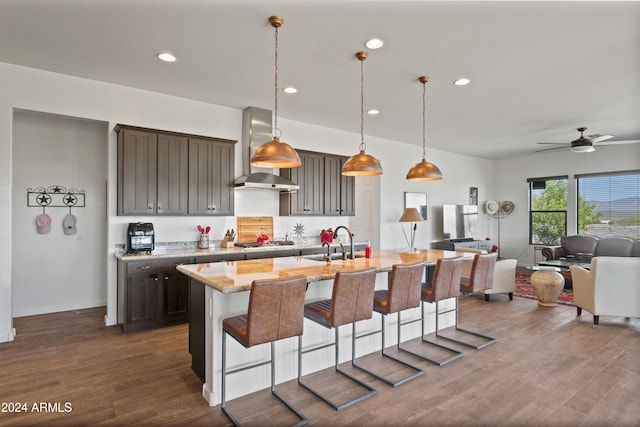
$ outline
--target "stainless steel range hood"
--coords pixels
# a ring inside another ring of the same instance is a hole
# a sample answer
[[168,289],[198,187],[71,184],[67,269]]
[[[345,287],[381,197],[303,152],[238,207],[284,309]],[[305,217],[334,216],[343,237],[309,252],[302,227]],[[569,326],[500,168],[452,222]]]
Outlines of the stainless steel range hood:
[[262,144],[272,139],[272,111],[254,107],[248,107],[243,112],[242,151],[242,155],[243,175],[235,180],[235,188],[260,189],[266,189],[277,190],[283,192],[293,192],[299,189],[299,186],[284,178],[273,173],[274,169],[257,168],[250,165],[250,161],[254,151]]

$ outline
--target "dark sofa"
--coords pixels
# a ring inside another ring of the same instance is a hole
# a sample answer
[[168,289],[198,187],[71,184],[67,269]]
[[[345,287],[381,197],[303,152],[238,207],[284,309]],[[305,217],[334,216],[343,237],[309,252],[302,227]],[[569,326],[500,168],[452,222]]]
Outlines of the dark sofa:
[[601,256],[626,257],[640,257],[640,240],[636,240],[623,237],[607,237],[599,238],[594,236],[582,235],[576,235],[572,236],[561,236],[561,246],[546,247],[541,251],[546,260],[563,259],[573,260],[581,262],[589,262],[592,257]]

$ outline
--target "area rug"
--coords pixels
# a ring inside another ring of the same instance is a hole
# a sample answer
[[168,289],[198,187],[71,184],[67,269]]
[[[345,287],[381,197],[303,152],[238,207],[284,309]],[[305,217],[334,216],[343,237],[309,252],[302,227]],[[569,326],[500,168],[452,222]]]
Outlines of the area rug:
[[[529,280],[530,276],[525,274],[518,273],[516,276],[516,283],[514,295],[521,297],[533,299],[537,299],[535,292],[531,285]],[[573,294],[571,289],[564,289],[558,298],[557,303],[566,305],[575,306],[573,299]]]

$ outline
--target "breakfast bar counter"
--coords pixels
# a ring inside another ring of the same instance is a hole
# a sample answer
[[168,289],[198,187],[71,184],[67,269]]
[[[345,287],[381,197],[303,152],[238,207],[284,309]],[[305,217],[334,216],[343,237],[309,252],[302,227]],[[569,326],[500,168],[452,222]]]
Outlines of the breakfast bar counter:
[[232,293],[250,290],[252,281],[258,279],[265,279],[286,278],[300,275],[307,276],[307,283],[332,279],[338,271],[354,271],[370,268],[374,268],[379,272],[391,271],[393,264],[408,264],[422,261],[426,264],[435,264],[438,259],[464,254],[449,251],[437,250],[426,250],[419,252],[402,252],[396,250],[373,251],[371,258],[365,258],[363,254],[357,252],[354,259],[334,259],[330,262],[324,261],[321,255],[275,258],[266,258],[240,261],[186,265],[180,265],[176,267],[179,271],[192,278],[223,293]]
[[[308,288],[304,299],[309,302],[330,298],[334,278],[337,272],[375,268],[379,273],[376,278],[376,289],[386,289],[388,273],[394,264],[407,264],[422,261],[431,266],[435,265],[438,259],[458,256],[471,257],[475,254],[438,250],[424,250],[417,252],[407,252],[399,250],[373,251],[371,258],[365,258],[362,253],[357,253],[354,259],[334,259],[328,262],[318,255],[259,259],[180,265],[175,268],[189,278],[189,350],[192,356],[192,368],[203,382],[203,397],[213,406],[220,403],[222,322],[224,318],[247,312],[250,286],[253,280],[279,278],[302,275],[307,277]],[[270,386],[270,370],[266,368],[238,373],[239,378],[227,386],[227,397],[232,399]],[[276,384],[297,378],[297,338],[278,341],[276,348],[278,364],[276,372]],[[269,346],[258,346],[246,350],[232,339],[227,346],[228,358],[233,362],[229,369],[269,359]],[[333,334],[330,330],[306,322],[303,337],[304,347],[331,342]],[[333,352],[328,350],[305,358],[303,375],[333,366]],[[380,338],[375,336],[363,339],[359,347],[359,356],[380,350]],[[372,320],[360,322],[358,331],[379,329],[380,321],[377,314]],[[403,328],[403,342],[420,336],[420,327],[417,323],[415,327]],[[346,350],[351,344],[351,328],[340,329],[340,343]],[[394,331],[395,315],[387,319],[388,331]],[[344,351],[342,363],[350,358],[349,351]],[[427,331],[433,331],[435,326],[426,321]],[[397,337],[389,336],[388,342],[392,343]],[[419,316],[419,309],[415,309],[414,317]]]

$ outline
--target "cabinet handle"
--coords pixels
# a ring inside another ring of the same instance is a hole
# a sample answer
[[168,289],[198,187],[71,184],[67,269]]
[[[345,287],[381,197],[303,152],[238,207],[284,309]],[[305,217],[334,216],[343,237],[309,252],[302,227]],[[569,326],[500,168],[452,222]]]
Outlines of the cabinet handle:
[[167,276],[166,275],[164,279],[167,280],[170,278]]
[[145,270],[151,268],[151,265],[146,265],[144,266],[138,267],[138,269],[143,270]]
[[156,280],[156,283],[159,279],[157,275],[154,279],[155,282]]
[[153,204],[149,204],[147,209],[151,211],[152,209],[153,211]]
[[158,211],[162,211],[162,209],[163,209],[161,205],[159,204],[157,208]]

